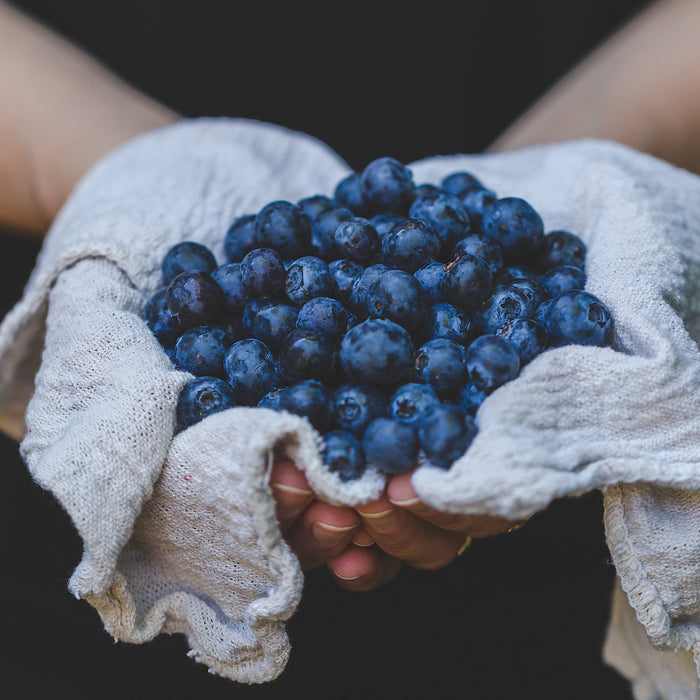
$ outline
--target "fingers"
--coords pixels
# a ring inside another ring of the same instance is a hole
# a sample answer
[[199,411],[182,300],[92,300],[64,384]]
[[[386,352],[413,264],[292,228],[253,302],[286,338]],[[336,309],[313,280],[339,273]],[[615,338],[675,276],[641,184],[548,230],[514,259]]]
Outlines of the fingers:
[[300,518],[288,528],[286,535],[287,542],[297,556],[303,570],[309,570],[322,565],[336,557],[349,545],[360,525],[360,520],[357,512],[347,506],[336,506],[317,500],[310,504]]
[[342,588],[355,592],[365,592],[378,587],[394,579],[400,571],[402,564],[398,559],[392,557],[376,547],[366,548],[357,547],[352,545],[328,563],[328,567],[331,573]]
[[364,527],[377,544],[384,552],[413,566],[424,569],[437,569],[450,563],[457,555],[465,540],[465,533],[444,530],[422,519],[405,509],[394,505],[383,495],[374,502],[358,507],[358,511],[362,517]]
[[314,499],[314,495],[304,473],[289,460],[276,460],[273,465],[270,477],[270,484],[276,504],[277,515],[281,530],[284,534],[292,526]]
[[459,532],[474,538],[484,538],[493,536],[508,531],[519,524],[501,517],[485,515],[475,515],[453,514],[439,511],[421,502],[412,486],[411,481],[412,472],[396,475],[390,481],[387,488],[387,497],[391,504],[406,510],[418,518],[427,522],[441,529],[454,532]]

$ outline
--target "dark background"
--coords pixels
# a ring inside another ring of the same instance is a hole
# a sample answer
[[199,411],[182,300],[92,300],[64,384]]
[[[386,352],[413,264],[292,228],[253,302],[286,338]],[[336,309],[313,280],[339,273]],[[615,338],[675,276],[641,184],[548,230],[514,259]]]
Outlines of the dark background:
[[[301,698],[468,698],[502,700],[514,698],[631,700],[628,684],[600,660],[614,572],[604,540],[600,494],[555,502],[520,531],[475,544],[463,557],[438,573],[405,569],[399,580],[370,594],[349,594],[336,587],[323,569],[307,575],[302,605],[287,627],[293,646],[290,663],[278,681],[260,686],[241,686],[213,676],[185,657],[186,645],[180,637],[162,637],[147,645],[114,644],[89,604],[71,599],[65,584],[81,555],[81,545],[62,509],[29,479],[12,440],[0,438],[3,465],[0,507],[4,639],[11,645],[0,658],[1,687],[13,698],[278,698],[292,693]],[[185,116],[242,116],[281,124],[322,138],[357,170],[378,156],[389,155],[406,162],[434,154],[481,152],[542,93],[597,44],[648,3],[632,0],[545,1],[469,0],[448,3],[366,2],[342,3],[171,1],[32,0],[14,3],[86,49],[127,81]],[[0,231],[5,272],[0,277],[0,311],[2,316],[19,297],[39,247],[9,231]]]

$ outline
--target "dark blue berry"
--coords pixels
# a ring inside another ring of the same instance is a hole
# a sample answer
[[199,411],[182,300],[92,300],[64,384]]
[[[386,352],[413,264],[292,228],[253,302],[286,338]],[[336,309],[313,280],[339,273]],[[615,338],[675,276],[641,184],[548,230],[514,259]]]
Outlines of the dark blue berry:
[[466,353],[466,361],[470,379],[473,384],[486,393],[489,393],[518,375],[520,368],[519,356],[513,344],[508,340],[499,335],[490,334],[477,337],[468,347]]
[[368,202],[360,173],[353,172],[345,177],[337,184],[334,194],[334,199],[337,206],[351,210],[354,216],[364,217],[371,215],[371,209]]
[[471,255],[482,258],[488,265],[495,276],[500,271],[503,265],[503,256],[501,248],[499,244],[479,234],[470,234],[457,242],[452,252],[452,259],[466,255]]
[[295,329],[299,310],[292,305],[273,302],[269,302],[262,305],[250,319],[246,326],[246,335],[261,341],[274,352],[278,352],[286,336]]
[[351,311],[359,316],[363,317],[367,317],[366,300],[367,293],[372,283],[383,273],[390,269],[386,264],[378,263],[365,268],[355,281],[352,286],[348,300],[348,304]]
[[316,256],[306,256],[296,259],[286,272],[286,279],[284,286],[287,297],[296,305],[301,306],[312,298],[319,296],[328,296],[333,290],[333,280],[326,262]]
[[466,236],[470,231],[470,221],[468,213],[456,196],[445,192],[439,192],[435,194],[426,194],[415,200],[409,210],[409,217],[422,220],[434,227],[440,239],[443,255],[448,256],[453,249],[458,240]]
[[531,318],[534,314],[536,307],[524,292],[511,285],[498,285],[491,294],[474,312],[474,317],[483,334],[491,334],[495,333],[506,324],[516,319]]
[[456,405],[441,404],[430,408],[424,416],[418,429],[418,434],[421,447],[427,458],[432,464],[446,470],[465,453],[479,430],[473,418]]
[[364,433],[362,442],[367,462],[383,473],[390,474],[397,474],[409,471],[416,465],[420,447],[416,431],[411,427],[397,420],[386,417],[380,417],[371,422]]
[[613,335],[613,321],[611,313],[601,300],[586,291],[578,290],[573,290],[564,293],[552,300],[544,315],[544,324],[550,347],[557,347],[570,344],[604,347],[611,344]]
[[403,384],[390,398],[388,409],[390,417],[402,422],[417,429],[428,408],[435,405],[440,405],[441,401],[433,389],[428,384],[414,383]]
[[497,333],[510,341],[514,346],[519,355],[521,368],[537,356],[547,348],[547,334],[542,324],[539,323],[533,319],[517,319],[507,324],[497,331]]
[[279,355],[279,363],[282,374],[289,382],[297,382],[309,379],[316,379],[325,383],[330,383],[335,378],[338,362],[338,349],[336,343],[328,336],[317,331],[297,328],[288,334],[282,344]]
[[342,340],[340,354],[343,371],[356,383],[367,384],[389,385],[404,380],[411,366],[413,357],[413,346],[410,335],[404,328],[393,322],[383,319],[369,319],[353,327]]
[[351,324],[351,319],[349,313],[339,301],[330,297],[320,296],[309,300],[299,310],[296,325],[300,328],[319,331],[339,342],[347,331]]
[[464,255],[454,262],[447,265],[443,278],[442,289],[445,300],[458,308],[470,311],[483,301],[490,293],[493,281],[493,274],[487,263],[481,258],[471,255]]
[[562,265],[550,269],[542,275],[541,284],[549,296],[556,297],[564,292],[577,289],[581,290],[585,287],[586,279],[586,274],[582,268],[566,265]]
[[360,437],[371,421],[385,414],[386,406],[386,400],[382,392],[375,387],[370,385],[343,384],[333,392],[333,412],[334,424],[341,429]]
[[496,278],[497,283],[502,283],[507,284],[517,280],[524,280],[522,279],[532,280],[538,282],[540,277],[538,273],[528,267],[511,265],[503,268],[498,274]]
[[234,315],[240,314],[245,306],[252,299],[244,284],[241,269],[241,264],[238,262],[223,265],[216,268],[212,271],[211,276],[219,285],[224,292],[225,302],[225,306],[227,313]]
[[237,405],[237,397],[234,388],[226,382],[217,377],[195,377],[186,384],[179,397],[176,409],[177,430],[183,430],[210,415]]
[[206,246],[195,242],[185,241],[172,246],[162,259],[161,268],[164,281],[167,285],[175,276],[183,272],[202,272],[211,273],[217,265],[214,255]]
[[175,345],[175,363],[177,367],[196,376],[212,376],[224,378],[223,359],[226,351],[233,341],[233,337],[225,329],[218,327],[202,326],[185,332],[177,341]]
[[468,190],[460,199],[468,213],[473,226],[480,225],[485,209],[497,199],[497,195],[492,190],[486,189]]
[[544,236],[542,219],[532,206],[522,198],[508,197],[497,200],[486,208],[482,218],[481,228],[486,237],[500,244],[504,255],[504,261],[508,263],[527,260],[537,253],[543,241]]
[[323,434],[323,460],[329,471],[337,475],[342,482],[349,482],[359,479],[364,473],[366,469],[366,461],[362,443],[352,434],[341,430],[337,430]]
[[286,260],[297,258],[305,253],[308,248],[310,237],[309,220],[300,207],[287,201],[280,200],[272,202],[263,207],[257,215],[255,222],[255,239],[257,247],[274,249]]
[[337,259],[329,263],[329,271],[333,280],[333,295],[345,305],[349,304],[351,292],[354,284],[365,269],[362,265],[349,259]]
[[241,263],[241,274],[243,285],[250,296],[254,298],[268,298],[280,291],[284,285],[285,279],[285,269],[281,257],[278,252],[270,248],[256,248],[246,254]]
[[530,301],[535,310],[548,296],[546,291],[539,282],[533,279],[521,278],[523,279],[514,279],[506,283],[516,288],[524,294]]
[[551,268],[563,265],[567,265],[585,269],[586,247],[580,238],[571,232],[563,230],[557,230],[546,233],[536,259],[536,264],[539,270],[543,272]]
[[459,197],[463,197],[468,192],[474,190],[482,190],[484,187],[480,180],[470,173],[465,171],[458,171],[450,174],[443,178],[440,183],[440,188],[446,192]]
[[286,387],[279,387],[267,392],[260,400],[256,406],[260,408],[266,408],[277,411],[283,410],[280,405],[281,398],[282,394]]
[[314,379],[306,379],[293,384],[282,391],[279,400],[279,409],[307,418],[313,427],[322,434],[331,426],[332,412],[332,398],[330,392],[322,382]]
[[168,286],[166,297],[168,306],[182,328],[187,329],[201,325],[216,324],[223,319],[225,308],[225,298],[222,289],[207,272],[181,272],[173,278]]
[[455,341],[442,338],[438,338],[425,343],[416,351],[413,366],[414,377],[418,382],[429,385],[441,399],[450,399],[460,392],[467,382],[468,378],[465,349],[462,345]]
[[393,226],[403,220],[403,216],[392,214],[379,214],[372,217],[370,220],[380,238],[384,236]]
[[444,301],[442,285],[445,272],[445,265],[441,262],[434,261],[426,264],[414,272],[414,276],[423,286],[427,294],[431,304],[436,304]]
[[335,242],[334,234],[337,227],[340,222],[346,219],[352,218],[354,215],[350,209],[341,207],[333,207],[335,208],[321,212],[312,220],[310,237],[311,241],[310,247],[313,254],[325,260],[332,260],[338,257],[338,251]]
[[404,215],[407,211],[415,196],[415,186],[411,170],[394,158],[384,157],[373,160],[367,165],[361,175],[362,186],[372,214],[384,213]]
[[428,297],[421,283],[411,274],[402,270],[391,269],[382,273],[369,287],[365,300],[365,306],[370,317],[387,319],[396,323],[411,332],[418,330],[423,324],[429,306]]
[[321,213],[332,209],[336,207],[335,202],[330,198],[324,195],[316,195],[304,198],[298,201],[297,205],[310,221],[312,221]]
[[476,333],[476,329],[470,318],[462,311],[453,305],[443,302],[432,305],[429,309],[423,327],[423,337],[427,340],[442,338],[453,340],[463,345],[469,344]]
[[246,254],[257,246],[255,235],[255,214],[250,214],[239,217],[235,219],[227,231],[224,238],[224,251],[227,262],[232,263],[240,262]]
[[384,263],[392,267],[412,273],[438,256],[441,248],[441,241],[434,227],[421,219],[409,218],[403,219],[384,235],[381,241],[382,258]]
[[227,351],[224,357],[224,367],[229,383],[233,386],[240,398],[240,403],[251,406],[256,405],[265,394],[275,388],[279,383],[279,373],[273,356],[269,348],[259,340],[249,338],[234,342]]
[[479,408],[485,399],[487,394],[471,382],[468,382],[459,394],[456,403],[462,410],[470,415],[475,416]]
[[539,323],[545,328],[545,319],[548,311],[554,299],[550,298],[542,301],[536,309],[534,316],[534,320]]
[[143,318],[152,332],[164,348],[172,348],[180,335],[183,331],[178,319],[172,312],[169,307],[167,301],[167,288],[162,288],[154,293],[149,299],[144,307]]
[[372,258],[379,249],[379,238],[376,230],[368,219],[356,216],[341,221],[337,226],[334,233],[334,240],[339,257],[352,259],[359,262],[365,262]]

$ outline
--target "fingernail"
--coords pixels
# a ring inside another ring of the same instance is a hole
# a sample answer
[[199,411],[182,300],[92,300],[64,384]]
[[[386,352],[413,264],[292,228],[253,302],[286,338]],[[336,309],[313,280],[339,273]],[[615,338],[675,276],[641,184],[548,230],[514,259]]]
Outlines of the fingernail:
[[418,504],[420,500],[415,491],[409,479],[396,479],[391,484],[389,489],[390,493],[389,498],[390,502],[401,507],[406,507]]
[[337,544],[344,540],[349,532],[355,529],[358,526],[354,525],[343,527],[335,526],[325,523],[317,522],[312,524],[312,529],[314,536],[319,543],[327,546]]
[[391,503],[397,506],[406,508],[407,507],[415,506],[421,502],[420,498],[416,497],[410,499],[404,500],[398,500],[394,498],[389,499]]
[[334,575],[339,579],[345,581],[352,581],[356,580],[360,578],[359,576],[344,576],[340,575],[337,571],[333,571]]
[[361,512],[362,517],[369,520],[372,528],[379,532],[388,532],[394,529],[398,523],[398,512],[394,509],[390,509],[377,513],[365,513]]
[[284,484],[278,483],[271,483],[271,487],[276,490],[292,495],[297,495],[301,497],[306,497],[311,496],[313,492],[309,490],[299,488]]
[[310,497],[314,494],[310,491],[283,484],[272,483],[271,485],[277,501],[276,505],[278,517],[285,518],[293,516],[299,513],[308,503]]

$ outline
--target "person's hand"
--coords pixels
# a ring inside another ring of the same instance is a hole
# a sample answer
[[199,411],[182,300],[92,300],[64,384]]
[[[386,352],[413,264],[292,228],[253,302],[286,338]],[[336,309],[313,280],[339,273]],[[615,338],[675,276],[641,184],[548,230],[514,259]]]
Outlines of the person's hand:
[[391,477],[382,497],[355,510],[345,506],[334,506],[316,498],[303,472],[288,460],[278,460],[272,467],[271,484],[277,507],[278,519],[286,540],[298,558],[303,569],[310,570],[325,564],[341,587],[358,592],[371,590],[396,578],[403,563],[422,569],[438,569],[452,562],[464,549],[472,538],[485,538],[511,530],[518,523],[491,516],[457,515],[440,512],[421,502],[411,484],[411,472]]

